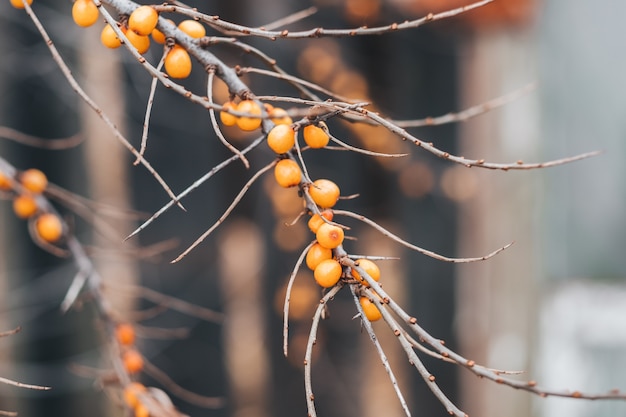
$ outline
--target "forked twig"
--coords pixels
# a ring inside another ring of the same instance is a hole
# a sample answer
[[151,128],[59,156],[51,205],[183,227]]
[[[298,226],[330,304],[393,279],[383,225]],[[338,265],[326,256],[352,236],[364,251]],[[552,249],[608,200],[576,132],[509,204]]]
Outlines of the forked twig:
[[458,258],[448,257],[426,249],[421,248],[406,241],[397,236],[367,217],[349,211],[341,210],[333,210],[333,213],[337,215],[341,215],[359,220],[360,221],[367,224],[380,232],[387,237],[395,241],[408,248],[435,259],[447,262],[456,263],[467,263],[481,261],[488,259],[509,248],[514,243],[512,242],[486,255],[480,257],[462,258]]
[[242,198],[256,180],[262,175],[276,165],[277,161],[275,160],[264,167],[258,170],[242,188],[231,204],[217,221],[195,241],[176,258],[170,262],[172,263],[176,263],[178,262],[197,246],[201,243],[229,216],[232,211],[238,204]]

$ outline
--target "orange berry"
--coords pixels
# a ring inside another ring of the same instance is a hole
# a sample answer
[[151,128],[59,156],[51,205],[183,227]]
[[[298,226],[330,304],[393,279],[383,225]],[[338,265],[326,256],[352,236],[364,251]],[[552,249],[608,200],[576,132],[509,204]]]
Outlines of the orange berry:
[[342,273],[342,269],[341,265],[337,260],[331,259],[327,259],[321,261],[316,267],[314,271],[314,277],[316,282],[321,286],[325,288],[329,288],[333,286],[338,282],[340,278]]
[[[379,281],[380,277],[380,270],[376,264],[372,261],[368,259],[360,259],[356,262],[358,266],[365,270],[365,271],[370,277],[376,281]],[[360,275],[357,270],[353,268],[351,271],[351,275],[358,281],[363,285],[368,287],[370,286]]]
[[[236,124],[237,120],[237,116],[235,116],[227,112],[221,110],[220,115],[220,119],[225,126],[233,126]],[[229,102],[224,103],[222,107],[227,110],[236,110],[237,106],[237,104],[232,101],[227,101]]]
[[301,180],[301,170],[299,166],[295,161],[288,159],[283,159],[278,162],[275,167],[274,171],[275,179],[279,185],[286,188],[298,185]]
[[[23,0],[11,0],[11,5],[16,8],[19,9],[24,9],[25,7],[22,1]],[[33,1],[34,0],[27,0],[28,5],[31,5]]]
[[90,0],[76,0],[73,5],[72,10],[72,16],[74,21],[78,26],[83,27],[88,27],[96,23],[99,16],[99,12],[97,6]]
[[288,115],[287,111],[281,108],[276,107],[268,111],[268,114],[272,122],[277,125],[291,125],[293,122],[292,118]]
[[[249,117],[238,117],[236,124],[242,130],[247,131],[251,131],[255,130],[260,127],[262,122],[261,118]],[[252,115],[256,115],[261,116],[262,112],[260,107],[257,103],[252,100],[242,100],[237,106],[237,111],[245,113],[249,113]]]
[[326,179],[318,179],[311,184],[308,190],[311,197],[317,205],[323,208],[330,208],[334,206],[339,198],[340,194],[340,188],[333,182]]
[[178,24],[178,28],[180,30],[188,35],[193,38],[203,38],[206,34],[206,30],[204,26],[200,22],[193,20],[185,20]]
[[315,270],[318,265],[323,261],[328,259],[332,259],[332,250],[322,247],[319,243],[315,243],[309,250],[306,256],[306,263],[309,269]]
[[322,217],[327,218],[325,219],[332,222],[333,216],[333,212],[330,210],[325,210],[321,212],[321,216],[317,213],[312,215],[308,222],[308,226],[310,230],[315,234],[321,225],[321,224],[326,223]]
[[341,245],[344,239],[344,233],[343,229],[337,226],[326,223],[320,225],[316,233],[316,238],[319,244],[324,247],[329,249],[333,249]]
[[143,5],[134,10],[130,15],[128,21],[128,28],[137,34],[143,36],[148,36],[156,27],[158,20],[158,14],[155,9],[147,5]]
[[268,134],[267,139],[267,144],[275,153],[279,154],[283,154],[287,152],[294,146],[295,142],[295,133],[290,125],[277,125],[272,128]]
[[135,341],[135,336],[136,336],[134,327],[128,323],[121,323],[116,326],[115,331],[115,335],[117,340],[121,345],[128,346],[133,345]]
[[192,64],[189,54],[185,49],[178,45],[175,45],[168,53],[165,59],[164,66],[169,77],[179,79],[186,78],[191,74]]
[[149,409],[143,404],[142,403],[138,403],[134,410],[135,412],[135,417],[149,417],[150,415]]
[[12,178],[6,175],[2,172],[0,170],[0,190],[10,190],[12,187],[13,182]]
[[117,36],[112,27],[108,23],[102,30],[100,39],[102,44],[106,47],[111,49],[115,49],[121,46],[121,40]]
[[38,207],[35,199],[32,195],[23,194],[15,197],[13,201],[13,208],[16,215],[21,218],[25,219],[31,217],[38,211]]
[[44,191],[48,185],[48,181],[46,175],[41,171],[37,169],[29,169],[23,172],[22,172],[19,178],[21,183],[24,188],[33,193],[40,193]]
[[39,237],[46,242],[53,243],[59,240],[63,234],[63,226],[61,221],[58,216],[52,213],[45,213],[36,218],[35,228]]
[[[164,44],[166,40],[166,38],[165,34],[156,28],[154,28],[151,33],[151,35],[154,41],[160,44]],[[174,25],[174,22],[170,19],[166,19],[166,21],[172,25]]]
[[131,30],[125,30],[125,34],[129,41],[137,50],[139,54],[143,54],[149,50],[150,44],[150,38],[144,35],[140,35],[135,32]]
[[329,140],[329,135],[321,128],[317,126],[313,125],[308,125],[303,128],[303,137],[306,144],[313,148],[323,148],[328,144]]
[[142,370],[144,365],[144,361],[142,356],[137,350],[133,349],[128,349],[123,355],[122,360],[125,368],[128,373],[133,374],[138,372]]
[[134,409],[140,404],[137,395],[147,391],[147,388],[142,384],[138,382],[131,382],[124,388],[123,395],[124,400],[129,407]]
[[375,304],[366,297],[360,297],[359,301],[367,319],[372,322],[378,320],[383,317],[381,313]]

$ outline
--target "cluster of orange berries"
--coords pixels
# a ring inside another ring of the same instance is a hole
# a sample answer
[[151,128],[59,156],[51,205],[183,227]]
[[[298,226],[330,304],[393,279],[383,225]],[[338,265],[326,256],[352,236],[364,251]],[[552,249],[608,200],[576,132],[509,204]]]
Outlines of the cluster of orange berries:
[[132,375],[142,371],[144,366],[144,361],[142,356],[136,348],[135,343],[136,335],[134,327],[128,323],[119,323],[115,329],[115,336],[122,349],[122,361],[127,372]]
[[[24,219],[35,219],[35,230],[39,238],[48,243],[54,243],[60,240],[63,234],[63,225],[60,219],[56,214],[43,211],[37,202],[37,196],[44,192],[48,184],[47,176],[41,171],[37,169],[29,169],[18,175],[18,181],[21,186],[20,191],[13,194],[13,210],[18,217]],[[0,191],[15,191],[14,183],[14,179],[0,172]]]
[[[122,361],[124,368],[130,375],[134,375],[143,370],[144,366],[144,359],[135,346],[136,334],[134,326],[129,323],[118,323],[115,328],[115,338],[121,347],[122,355]],[[137,382],[132,382],[124,388],[123,396],[126,403],[134,412],[135,417],[148,417],[150,413],[146,406],[140,401],[139,396],[148,389],[142,384]]]
[[[339,226],[331,223],[333,218],[332,208],[337,202],[340,196],[340,190],[336,183],[327,179],[318,179],[307,186],[309,195],[318,208],[322,210],[320,214],[314,213],[308,221],[308,227],[316,236],[316,241],[307,252],[306,265],[313,271],[315,280],[321,287],[330,288],[337,284],[344,273],[342,266],[332,251],[343,243],[345,231]],[[295,133],[292,120],[283,109],[265,104],[265,109],[270,119],[275,125],[267,134],[267,145],[279,156],[288,153],[295,145]],[[243,100],[237,103],[231,100],[223,104],[223,109],[252,114],[260,117],[239,117],[222,110],[220,118],[225,126],[236,126],[245,131],[254,131],[262,125],[262,109],[254,100]],[[300,185],[302,178],[302,171],[297,162],[290,158],[285,158],[278,161],[274,170],[275,179],[279,185],[286,188]],[[316,149],[324,148],[331,139],[323,122],[318,126],[312,124],[304,127],[302,132],[305,143],[311,148]],[[370,321],[379,320],[382,316],[377,307],[366,297],[361,297],[360,302],[365,314]],[[380,277],[380,270],[375,263],[367,259],[359,259],[358,264],[377,282]],[[353,268],[349,274],[362,285],[369,286]]]
[[[151,45],[150,37],[159,44],[165,44],[166,38],[164,34],[156,28],[159,16],[156,10],[151,6],[143,5],[134,10],[130,15],[126,23],[120,26],[120,29],[139,53],[143,54],[147,52]],[[169,77],[180,79],[188,77],[191,73],[192,63],[189,53],[179,45],[174,45],[168,52],[164,62],[165,70]],[[95,24],[99,17],[98,8],[92,0],[75,0],[72,9],[72,16],[75,23],[81,27],[89,27]],[[183,20],[177,28],[192,38],[203,38],[206,34],[206,29],[201,23],[193,20]],[[106,24],[101,33],[101,43],[108,48],[114,49],[120,47],[122,42],[111,25]],[[21,0],[10,0],[13,2],[21,4]],[[168,19],[168,23],[174,24],[174,22]]]

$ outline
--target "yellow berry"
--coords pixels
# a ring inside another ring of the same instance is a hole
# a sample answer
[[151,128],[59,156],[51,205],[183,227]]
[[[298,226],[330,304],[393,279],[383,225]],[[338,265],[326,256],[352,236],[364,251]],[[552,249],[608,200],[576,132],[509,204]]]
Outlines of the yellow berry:
[[29,191],[37,194],[42,192],[47,188],[48,182],[46,175],[41,171],[37,169],[28,169],[20,174],[20,181],[23,187]]
[[[164,44],[166,40],[166,38],[165,34],[156,28],[154,28],[151,33],[151,35],[154,41],[160,44]],[[174,25],[174,22],[170,19],[166,19],[166,21],[170,23],[172,25]]]
[[316,282],[321,286],[325,288],[329,288],[333,286],[338,282],[340,278],[342,273],[342,269],[341,264],[336,260],[332,259],[328,259],[320,262],[316,267],[314,271],[314,277]]
[[324,247],[329,249],[333,249],[341,245],[344,239],[344,233],[343,229],[337,226],[326,223],[321,224],[316,233],[316,238],[319,244]]
[[317,205],[323,208],[330,208],[335,205],[340,195],[340,188],[333,182],[326,179],[318,179],[311,184],[308,190],[311,197]]
[[133,349],[130,349],[123,353],[122,360],[125,368],[128,373],[133,374],[138,372],[142,370],[144,366],[143,358],[137,350]]
[[25,219],[33,216],[38,210],[37,202],[34,197],[28,194],[23,194],[15,197],[13,201],[13,209],[16,215],[20,218]]
[[0,190],[10,190],[12,187],[13,182],[12,178],[0,171]]
[[[372,261],[368,259],[359,259],[356,264],[363,269],[370,277],[376,281],[379,281],[380,277],[380,270],[376,264]],[[370,286],[360,275],[357,270],[353,268],[351,271],[351,275],[358,281],[363,285],[368,287]]]
[[147,52],[150,46],[150,38],[144,35],[140,35],[135,32],[131,30],[125,30],[125,34],[129,41],[137,50],[139,54],[143,54]]
[[[16,8],[19,9],[24,9],[25,7],[22,1],[23,0],[11,0],[11,5]],[[27,4],[30,5],[32,4],[33,0],[26,0]]]
[[130,408],[134,409],[140,404],[137,395],[147,391],[147,388],[142,384],[138,382],[131,382],[124,388],[123,395],[124,400]]
[[328,259],[332,259],[332,250],[322,247],[318,242],[311,246],[311,247],[307,253],[306,258],[306,263],[309,269],[315,270],[318,265],[323,261]]
[[[247,131],[251,131],[255,130],[260,127],[262,122],[261,118],[249,117],[238,117],[236,123],[238,127],[242,130]],[[262,113],[261,108],[257,103],[252,100],[242,100],[237,106],[237,111],[244,113],[248,113],[252,115],[256,115],[261,116]]]
[[47,242],[53,243],[59,240],[63,234],[63,226],[58,216],[52,213],[44,213],[38,217],[35,224],[35,228],[39,237],[43,240]]
[[115,331],[115,336],[117,340],[121,345],[128,346],[133,345],[135,341],[136,336],[134,327],[128,323],[121,323],[116,326]]
[[178,24],[179,29],[188,35],[193,38],[203,38],[206,34],[206,30],[203,25],[199,22],[192,20],[185,20]]
[[99,12],[97,6],[90,0],[76,0],[73,5],[72,10],[72,16],[74,21],[78,26],[83,27],[88,27],[96,23],[99,16]]
[[326,223],[322,217],[327,218],[325,219],[332,222],[333,216],[333,212],[330,210],[325,210],[321,212],[321,216],[317,213],[312,215],[308,222],[308,226],[310,230],[314,233],[316,233],[320,226],[324,223]]
[[283,159],[278,162],[275,167],[274,171],[275,179],[279,185],[286,188],[298,185],[301,180],[301,170],[298,164],[294,161],[290,159]]
[[106,47],[111,49],[115,49],[121,46],[121,40],[117,36],[113,28],[108,24],[106,24],[101,33],[101,43]]
[[367,319],[372,322],[378,320],[383,317],[381,313],[375,304],[366,297],[360,297],[359,301]]
[[306,144],[312,148],[323,148],[328,144],[329,140],[329,135],[321,128],[317,126],[313,125],[308,125],[303,128],[303,137]]
[[130,15],[128,21],[128,28],[139,35],[144,36],[149,36],[156,27],[158,20],[158,14],[155,9],[150,6],[144,5],[134,10]]
[[165,59],[164,66],[169,77],[179,79],[186,78],[191,74],[192,64],[189,54],[185,49],[178,45],[175,45],[168,53]]
[[[235,125],[237,121],[237,117],[225,111],[221,111],[220,114],[220,119],[225,126],[233,126]],[[237,104],[232,101],[227,101],[229,102],[224,103],[222,107],[227,110],[236,110],[237,106]]]
[[268,134],[267,139],[268,146],[277,154],[283,154],[287,152],[294,146],[295,142],[295,133],[291,126],[287,125],[277,125],[272,128]]
[[142,403],[138,403],[134,410],[135,411],[134,415],[136,416],[134,417],[149,417],[150,415],[149,409]]
[[268,114],[272,122],[277,125],[291,125],[293,122],[292,118],[288,115],[287,111],[281,108],[276,107],[268,111]]

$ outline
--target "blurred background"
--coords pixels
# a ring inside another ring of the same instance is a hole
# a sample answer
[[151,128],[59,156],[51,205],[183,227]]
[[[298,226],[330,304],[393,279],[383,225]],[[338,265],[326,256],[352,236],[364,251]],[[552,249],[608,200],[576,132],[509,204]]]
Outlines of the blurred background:
[[[536,380],[545,387],[597,392],[626,387],[626,257],[626,174],[625,169],[626,101],[623,6],[607,0],[498,0],[480,10],[416,29],[374,37],[271,41],[248,39],[276,60],[283,69],[344,95],[372,101],[382,113],[396,119],[417,119],[465,109],[536,82],[536,89],[504,107],[460,124],[414,129],[415,135],[451,153],[498,162],[543,161],[601,149],[602,155],[573,164],[539,171],[498,172],[455,166],[407,145],[384,131],[333,121],[328,125],[335,136],[371,150],[412,153],[408,158],[383,160],[342,152],[320,151],[305,156],[312,177],[336,180],[345,195],[360,194],[357,199],[342,201],[340,207],[364,214],[415,244],[448,256],[481,256],[514,240],[512,248],[483,263],[453,266],[408,251],[366,228],[353,227],[349,252],[400,257],[381,263],[383,285],[427,330],[464,355],[493,368],[528,371],[521,378]],[[120,243],[137,224],[103,215],[111,234],[98,233],[90,223],[70,216],[76,235],[87,245],[121,316],[130,319],[155,305],[122,288],[137,283],[224,314],[221,323],[207,322],[169,311],[143,322],[147,326],[190,329],[188,339],[141,339],[140,348],[147,358],[183,387],[203,395],[226,397],[226,407],[208,411],[173,397],[181,411],[193,416],[280,416],[306,415],[302,363],[312,313],[321,294],[308,272],[302,272],[293,293],[289,359],[282,356],[282,305],[287,278],[301,251],[311,238],[304,221],[285,227],[301,211],[296,191],[280,189],[269,176],[253,186],[231,217],[209,239],[176,266],[168,263],[219,217],[252,173],[234,163],[184,200],[188,213],[173,209],[131,241]],[[0,410],[17,410],[21,416],[125,415],[89,378],[76,373],[77,366],[102,367],[104,340],[88,304],[62,315],[58,307],[75,273],[72,263],[44,253],[31,242],[23,221],[16,219],[7,200],[0,207],[0,331],[22,326],[22,333],[0,340],[0,376],[54,387],[47,393],[0,385]],[[1,139],[0,155],[20,169],[39,167],[58,185],[102,203],[152,214],[167,202],[167,196],[144,168],[131,166],[133,159],[69,87],[29,18],[3,0],[0,7],[0,125],[51,140],[79,134],[85,141],[76,148],[59,151],[39,150]],[[330,306],[330,319],[323,321],[314,354],[313,380],[319,416],[400,416],[402,412],[367,335],[362,332],[348,293],[339,295]],[[70,19],[71,2],[35,0],[34,9],[79,82],[138,147],[151,79],[124,50],[107,50],[99,44],[99,28],[79,29]],[[157,88],[146,157],[177,193],[230,155],[212,133],[206,112],[163,88]],[[260,26],[314,5],[319,12],[289,29],[389,24],[462,5],[468,1],[401,0],[237,1],[187,3],[211,14],[249,26]],[[540,398],[486,381],[455,367],[424,358],[441,387],[469,416],[613,416],[626,414],[626,402]],[[412,368],[383,322],[374,325],[415,417],[448,415]],[[293,95],[295,91],[272,79],[249,75],[245,80],[256,94]],[[252,58],[232,49],[214,48],[228,65],[263,66]],[[198,92],[206,91],[206,77],[198,65],[184,85]],[[272,154],[263,148],[249,156],[253,170],[271,161]],[[225,132],[240,149],[253,138],[229,130]],[[226,101],[227,93],[220,83],[215,88],[216,102]],[[145,57],[155,63],[161,55],[155,44]],[[153,256],[137,257],[156,246],[166,249]],[[159,386],[148,374],[142,382]]]

